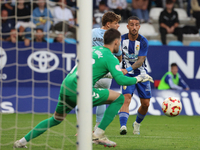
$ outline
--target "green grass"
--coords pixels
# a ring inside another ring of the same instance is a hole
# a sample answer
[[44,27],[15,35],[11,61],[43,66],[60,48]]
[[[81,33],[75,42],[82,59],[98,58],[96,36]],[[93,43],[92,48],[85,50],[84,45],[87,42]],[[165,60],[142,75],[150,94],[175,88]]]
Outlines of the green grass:
[[[119,118],[117,115],[114,120],[106,130],[106,134],[110,140],[116,141],[117,145],[114,149],[117,150],[168,150],[176,149],[177,150],[200,150],[200,116],[179,116],[172,118],[165,116],[151,116],[149,115],[145,117],[144,122],[142,122],[140,135],[132,135],[132,124],[136,116],[130,116],[127,124],[128,130],[127,135],[120,136],[119,131],[120,126],[119,123]],[[76,137],[74,136],[76,132],[76,118],[74,114],[69,114],[63,123],[57,126],[52,128],[49,131],[34,139],[27,145],[29,149],[36,150],[42,150],[54,148],[55,149],[72,150],[76,150]],[[16,114],[2,114],[0,120],[1,121],[0,126],[0,145],[1,143],[0,150],[11,150],[15,139],[19,139],[23,137],[31,128],[32,121],[34,126],[38,123],[44,119],[48,118],[48,115],[40,114],[18,114],[16,117]],[[101,145],[93,145],[93,150],[99,150],[106,149]],[[95,124],[95,114],[93,117],[93,124]]]

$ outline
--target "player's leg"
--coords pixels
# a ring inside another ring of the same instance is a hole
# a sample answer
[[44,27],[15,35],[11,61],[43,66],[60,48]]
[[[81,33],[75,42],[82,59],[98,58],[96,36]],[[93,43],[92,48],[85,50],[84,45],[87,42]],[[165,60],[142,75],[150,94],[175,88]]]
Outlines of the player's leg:
[[[96,124],[94,128],[94,132],[100,123],[104,115],[104,113],[106,110],[106,105],[99,105],[101,106],[97,106],[96,111]],[[99,80],[99,82],[98,80],[94,86],[95,88],[99,88],[110,89],[111,84],[112,80],[112,79],[107,78],[103,78]]]
[[151,91],[150,82],[148,81],[149,82],[139,83],[136,85],[137,89],[140,99],[141,105],[138,110],[136,119],[134,123],[133,122],[133,126],[134,130],[133,129],[133,134],[140,134],[140,124],[143,120],[145,117],[148,110],[150,100],[151,96]]
[[[76,104],[75,97],[72,97],[72,101],[73,99],[74,101],[75,102],[71,101],[69,103],[68,98],[70,97],[65,96],[61,94],[60,94],[59,98],[59,102],[58,103],[55,111],[53,116],[47,119],[42,121],[38,124],[28,133],[22,138],[19,140],[18,140],[15,142],[13,147],[16,148],[24,148],[28,147],[25,145],[31,140],[39,136],[44,133],[44,132],[50,128],[59,124],[63,121],[67,114],[68,113],[74,108]],[[64,102],[67,103],[67,107],[64,103]]]
[[127,126],[126,128],[127,121],[129,117],[129,107],[131,100],[132,94],[135,89],[135,85],[131,85],[133,86],[123,86],[122,89],[122,94],[124,95],[125,99],[124,103],[120,110],[119,116],[120,124],[121,128],[120,126],[120,133],[121,135],[125,135],[127,132]]
[[124,102],[124,96],[121,94],[111,90],[103,89],[95,89],[94,91],[96,96],[93,97],[93,104],[94,106],[101,105],[102,103],[106,104],[110,104],[106,110],[102,119],[98,127],[93,134],[93,140],[98,144],[109,146],[116,146],[116,143],[112,141],[111,141],[105,137],[104,132],[105,134],[105,130],[108,126],[113,120],[114,118],[117,114]]

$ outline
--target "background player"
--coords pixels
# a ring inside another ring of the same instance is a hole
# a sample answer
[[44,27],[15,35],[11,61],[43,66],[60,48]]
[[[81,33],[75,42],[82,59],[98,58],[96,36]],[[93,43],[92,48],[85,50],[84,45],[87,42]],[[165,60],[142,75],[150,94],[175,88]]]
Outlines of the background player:
[[[124,76],[120,68],[118,59],[111,53],[118,52],[121,38],[120,32],[115,29],[110,29],[104,33],[104,46],[93,47],[93,54],[92,56],[94,61],[93,66],[93,85],[101,78],[109,72],[119,85],[130,85],[135,84],[138,82],[143,82],[149,80],[153,82],[152,78],[146,74],[146,76],[128,77]],[[76,102],[77,98],[76,92],[70,92],[72,91],[76,91],[77,87],[77,65],[72,70],[67,76],[62,83],[60,91],[59,99],[54,115],[50,118],[42,121],[33,129],[21,139],[15,142],[14,145],[15,148],[25,148],[27,143],[32,139],[37,137],[43,133],[49,128],[57,125],[61,123],[68,113],[76,106]],[[93,134],[93,138],[96,144],[111,146],[116,146],[115,142],[109,140],[104,134],[106,128],[112,121],[117,114],[124,102],[124,97],[123,95],[112,90],[100,88],[93,88],[93,106],[96,106],[104,104],[110,104],[106,110],[103,118],[101,122]],[[67,106],[65,104],[66,102]]]
[[[103,15],[102,20],[102,27],[100,28],[96,28],[92,30],[92,46],[103,46],[104,44],[104,40],[103,38],[105,31],[111,28],[117,29],[119,28],[119,24],[117,23],[121,20],[121,16],[118,15],[113,12],[107,12]],[[96,124],[94,128],[94,132],[95,131],[102,119],[105,111],[106,109],[106,105],[100,105],[102,106],[97,106],[96,111]],[[112,80],[112,79],[107,78],[103,78],[98,81],[97,82],[94,87],[99,88],[103,88],[110,89],[111,84]],[[120,63],[122,59],[122,51],[120,50],[116,53],[113,53],[118,59]],[[76,113],[77,115],[77,110]]]
[[[127,68],[122,70],[125,75],[130,77],[134,77],[140,74],[143,75],[147,74],[147,71],[145,61],[147,55],[148,49],[148,42],[146,38],[139,34],[138,33],[138,32],[140,28],[140,22],[138,17],[134,16],[128,18],[128,23],[127,27],[129,31],[129,33],[122,35],[122,39],[121,41],[123,56],[123,63],[122,61],[123,68]],[[129,115],[129,105],[131,101],[131,98],[136,88],[140,98],[141,106],[139,107],[136,119],[133,125],[134,131],[133,129],[133,134],[140,134],[140,124],[144,118],[148,110],[150,100],[151,96],[151,90],[150,83],[148,80],[147,82],[136,84],[138,85],[124,86],[122,88],[122,92],[125,98],[125,100],[124,104],[120,110],[119,116],[121,128],[120,129],[120,134],[122,135],[127,133],[127,128],[126,126]]]
[[171,66],[171,71],[165,73],[163,77],[162,77],[158,87],[158,90],[166,90],[170,89],[177,90],[183,90],[181,89],[189,90],[189,87],[182,78],[178,72],[178,65],[176,63],[172,63]]

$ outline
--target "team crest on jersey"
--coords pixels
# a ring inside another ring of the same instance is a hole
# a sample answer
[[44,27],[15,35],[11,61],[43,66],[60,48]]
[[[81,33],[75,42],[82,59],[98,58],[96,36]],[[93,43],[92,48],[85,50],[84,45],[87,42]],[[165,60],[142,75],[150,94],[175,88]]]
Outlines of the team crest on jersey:
[[127,86],[123,86],[123,89],[126,90],[127,88]]
[[140,50],[140,46],[138,44],[136,47],[136,50]]
[[121,71],[121,69],[119,65],[116,65],[115,68],[116,70]]

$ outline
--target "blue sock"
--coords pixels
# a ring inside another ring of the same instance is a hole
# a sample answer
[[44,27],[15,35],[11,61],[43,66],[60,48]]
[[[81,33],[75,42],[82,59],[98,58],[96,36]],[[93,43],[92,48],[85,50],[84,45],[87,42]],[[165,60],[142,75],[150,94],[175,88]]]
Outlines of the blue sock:
[[137,123],[141,123],[144,118],[146,115],[143,115],[138,112],[137,114],[136,121]]
[[120,112],[119,115],[120,125],[122,126],[126,126],[129,115],[129,113],[125,112]]
[[106,110],[106,105],[99,105],[98,107],[97,105],[96,112],[96,122],[101,122],[102,119],[104,115],[104,113]]

